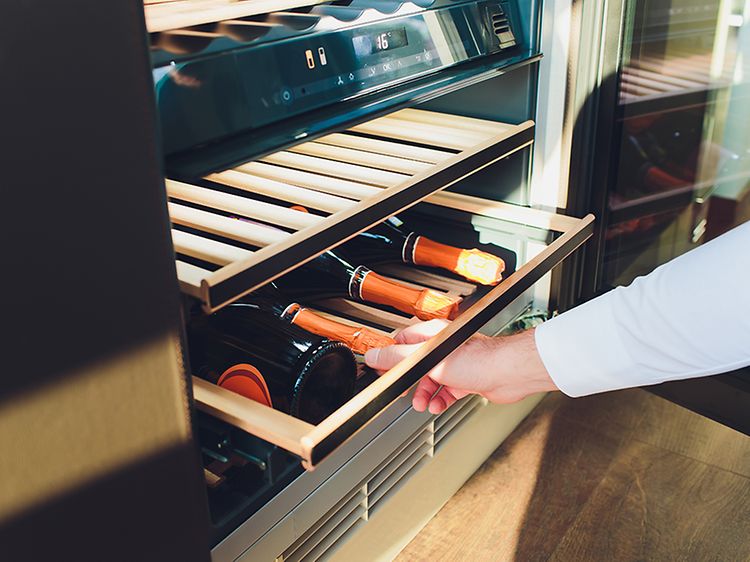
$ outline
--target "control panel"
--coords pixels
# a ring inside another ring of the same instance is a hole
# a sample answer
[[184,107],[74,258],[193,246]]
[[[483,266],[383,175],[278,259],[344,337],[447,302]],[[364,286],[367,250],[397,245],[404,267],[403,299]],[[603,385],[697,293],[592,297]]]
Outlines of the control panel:
[[490,55],[515,46],[517,42],[507,10],[502,3],[483,1],[425,10],[407,3],[398,12],[374,21],[355,22],[342,29],[316,31],[278,41],[232,49],[193,59],[170,62],[154,69],[157,97],[165,140],[165,151],[169,154],[243,131],[254,129],[315,109],[421,76],[479,57]]

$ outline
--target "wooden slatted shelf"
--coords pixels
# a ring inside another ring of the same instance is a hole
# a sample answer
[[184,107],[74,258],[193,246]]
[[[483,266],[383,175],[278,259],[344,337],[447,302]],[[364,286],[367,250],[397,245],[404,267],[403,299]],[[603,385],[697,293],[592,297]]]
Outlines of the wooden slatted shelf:
[[692,97],[704,95],[707,91],[728,86],[732,83],[734,71],[734,59],[730,56],[717,74],[712,67],[712,61],[709,55],[674,52],[666,59],[645,56],[630,61],[621,71],[620,92],[620,104],[625,105],[639,104],[648,107],[654,102],[659,102],[668,99],[675,99],[679,96]]
[[[448,207],[457,201],[456,196],[436,192],[490,164],[532,144],[534,125],[531,121],[513,125],[413,109],[406,109],[361,125],[280,151],[230,170],[214,173],[195,183],[166,180],[176,253],[183,258],[177,274],[183,291],[200,299],[206,312],[213,312],[369,227],[425,199]],[[313,211],[307,214],[289,207],[299,204]]]
[[[539,228],[539,240],[554,231],[559,236],[542,250],[531,257],[506,279],[483,295],[475,294],[476,288],[471,283],[397,264],[379,270],[421,288],[429,288],[467,297],[474,302],[435,337],[420,347],[418,351],[381,376],[317,425],[311,425],[198,378],[194,378],[194,398],[199,408],[228,423],[279,446],[300,457],[305,468],[311,469],[346,440],[370,419],[400,396],[459,345],[531,287],[545,274],[583,243],[593,233],[593,216],[578,219],[463,195],[441,194],[442,200],[434,203],[460,212],[497,220],[498,232],[514,225]],[[390,334],[413,323],[417,319],[345,299],[332,299],[315,303],[314,308],[323,315],[346,324],[363,325],[380,332]],[[208,271],[178,263],[178,270],[184,267],[183,275],[205,276]]]

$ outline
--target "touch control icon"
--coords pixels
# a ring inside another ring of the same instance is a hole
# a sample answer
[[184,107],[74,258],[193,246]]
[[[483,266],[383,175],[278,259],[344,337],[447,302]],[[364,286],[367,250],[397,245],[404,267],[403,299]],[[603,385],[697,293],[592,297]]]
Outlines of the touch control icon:
[[286,88],[281,91],[280,96],[282,103],[287,104],[291,103],[293,100],[293,93],[291,89],[287,88]]

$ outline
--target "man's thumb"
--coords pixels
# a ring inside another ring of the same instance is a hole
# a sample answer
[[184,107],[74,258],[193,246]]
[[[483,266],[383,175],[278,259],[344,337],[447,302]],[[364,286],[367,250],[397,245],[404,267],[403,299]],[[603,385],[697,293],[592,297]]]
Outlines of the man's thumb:
[[423,344],[400,345],[396,344],[381,348],[372,348],[365,353],[365,362],[370,367],[379,370],[387,370],[393,367],[403,359],[418,349]]

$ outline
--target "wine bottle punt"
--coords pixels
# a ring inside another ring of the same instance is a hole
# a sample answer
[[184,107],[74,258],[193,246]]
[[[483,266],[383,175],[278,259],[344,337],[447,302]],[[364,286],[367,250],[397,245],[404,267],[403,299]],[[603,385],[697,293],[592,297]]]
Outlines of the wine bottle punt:
[[312,300],[335,297],[348,297],[356,300],[389,306],[408,314],[414,315],[423,320],[438,318],[453,318],[457,315],[460,299],[431,289],[416,289],[381,276],[363,265],[355,266],[333,251],[327,251],[309,262],[287,273],[275,281],[275,285],[288,298],[296,300]]
[[218,385],[313,424],[317,424],[353,396],[356,377],[356,362],[352,352],[344,343],[332,341],[302,329],[257,306],[247,303],[235,303],[209,316],[199,316],[190,321],[189,332],[191,363],[197,375]]

